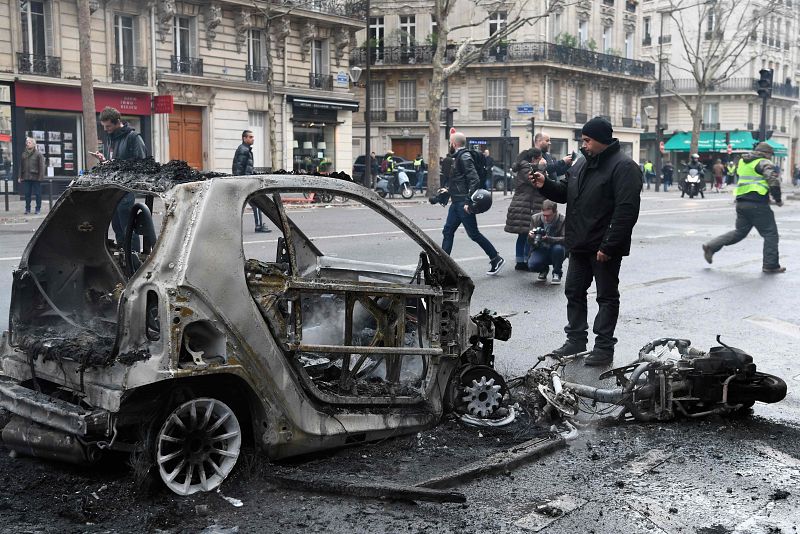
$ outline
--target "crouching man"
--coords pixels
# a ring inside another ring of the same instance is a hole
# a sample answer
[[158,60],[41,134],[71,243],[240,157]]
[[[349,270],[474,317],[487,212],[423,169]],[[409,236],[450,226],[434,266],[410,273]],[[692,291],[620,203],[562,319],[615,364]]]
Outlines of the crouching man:
[[538,272],[537,282],[546,282],[550,265],[554,266],[551,284],[556,285],[560,284],[563,272],[562,267],[566,254],[566,250],[564,246],[565,228],[565,216],[557,212],[557,204],[550,200],[543,200],[542,212],[536,213],[532,216],[531,225],[528,235],[528,241],[531,246],[531,254],[528,260],[528,269],[533,272]]

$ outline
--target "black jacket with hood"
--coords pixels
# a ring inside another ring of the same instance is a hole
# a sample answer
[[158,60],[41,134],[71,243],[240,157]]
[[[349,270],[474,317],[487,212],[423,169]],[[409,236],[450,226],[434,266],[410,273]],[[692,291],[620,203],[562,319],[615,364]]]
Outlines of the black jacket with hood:
[[472,157],[467,149],[462,147],[458,149],[454,156],[454,163],[451,176],[448,181],[447,188],[451,196],[452,201],[463,201],[470,197],[477,189],[481,187],[480,180]]
[[119,129],[112,133],[107,135],[104,145],[104,155],[107,160],[120,160],[143,159],[147,157],[147,152],[144,142],[139,134],[125,122]]
[[541,190],[544,196],[554,201],[567,204],[566,211],[565,246],[572,253],[595,253],[599,250],[612,258],[628,255],[630,251],[632,230],[638,218],[642,185],[642,173],[637,163],[621,152],[618,140],[614,140],[602,153],[592,157],[582,150],[584,157],[579,159],[567,172],[566,177],[558,181],[546,180]]
[[252,175],[254,171],[254,158],[251,146],[242,142],[236,150],[232,164],[232,174],[236,176],[248,175]]

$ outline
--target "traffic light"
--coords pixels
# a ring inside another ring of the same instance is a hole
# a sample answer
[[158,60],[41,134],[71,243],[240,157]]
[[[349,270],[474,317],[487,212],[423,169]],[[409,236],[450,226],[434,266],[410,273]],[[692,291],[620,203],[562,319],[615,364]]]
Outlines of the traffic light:
[[449,141],[450,136],[450,132],[453,127],[453,115],[457,108],[449,108],[449,107],[445,109],[446,120],[445,137]]
[[773,84],[773,69],[762,69],[758,72],[760,73],[760,78],[757,83],[757,92],[759,96],[763,98],[767,98],[771,97],[772,88]]

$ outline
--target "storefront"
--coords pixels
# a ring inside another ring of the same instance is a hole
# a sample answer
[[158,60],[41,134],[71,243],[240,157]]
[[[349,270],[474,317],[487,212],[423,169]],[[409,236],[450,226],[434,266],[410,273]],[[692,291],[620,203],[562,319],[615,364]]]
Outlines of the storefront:
[[14,148],[13,144],[12,109],[13,104],[12,97],[12,86],[9,84],[0,84],[0,179],[9,180],[13,180]]
[[[339,167],[348,168],[349,161],[337,162],[337,150],[341,149],[337,143],[339,126],[345,123],[340,115],[343,112],[353,112],[358,111],[358,102],[352,101],[343,101],[295,96],[289,96],[292,106],[292,124],[293,170],[311,173],[316,172],[327,172],[335,170]],[[347,149],[351,148],[348,143]]]
[[[95,146],[84,146],[83,131],[82,102],[80,88],[26,83],[17,82],[15,86],[15,100],[13,108],[13,135],[21,140],[28,136],[36,140],[38,150],[45,156],[48,176],[58,179],[69,179],[77,176],[82,169],[89,168],[97,163],[88,153],[97,150]],[[120,111],[124,120],[141,134],[147,147],[151,147],[151,96],[146,93],[132,93],[95,89],[95,105],[97,114],[108,105]],[[98,122],[98,135],[102,137],[104,131]],[[21,150],[24,143],[20,141],[15,148]]]

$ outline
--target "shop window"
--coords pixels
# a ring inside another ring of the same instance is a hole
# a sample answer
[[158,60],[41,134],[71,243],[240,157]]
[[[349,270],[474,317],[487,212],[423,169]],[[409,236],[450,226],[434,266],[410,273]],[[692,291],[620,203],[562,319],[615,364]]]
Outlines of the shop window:
[[0,85],[0,175],[1,179],[12,180],[13,165],[14,157],[12,146],[11,107],[11,88],[7,85]]
[[45,157],[48,175],[55,177],[74,177],[83,163],[81,156],[83,152],[82,147],[82,140],[79,135],[80,129],[80,115],[76,113],[63,113],[26,110],[25,115],[25,124],[26,136],[32,137],[36,142],[37,148]]
[[123,66],[131,66],[135,65],[135,17],[128,15],[115,14],[114,19],[114,34],[115,54],[116,64]]
[[335,152],[335,134],[337,122],[337,115],[335,110],[306,110],[302,108],[295,108],[293,120],[293,170],[300,173],[330,172],[336,170]]

